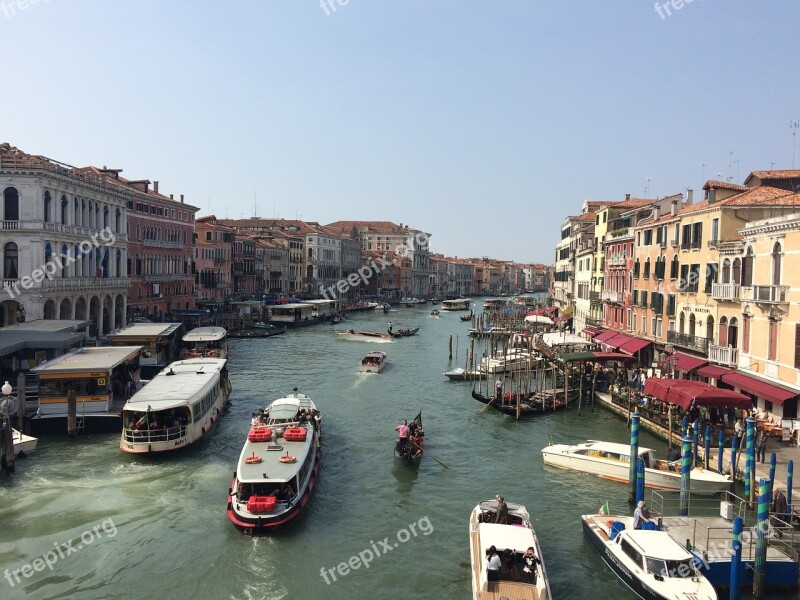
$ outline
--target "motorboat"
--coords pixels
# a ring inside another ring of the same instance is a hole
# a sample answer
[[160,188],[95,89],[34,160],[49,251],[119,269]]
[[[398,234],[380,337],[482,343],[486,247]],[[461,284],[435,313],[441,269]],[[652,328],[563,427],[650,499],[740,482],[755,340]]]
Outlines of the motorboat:
[[419,465],[422,459],[424,452],[424,431],[422,425],[421,410],[416,417],[410,422],[409,426],[412,431],[411,436],[408,441],[401,450],[399,440],[394,443],[394,457],[408,464],[415,465]]
[[227,501],[227,515],[236,527],[250,534],[267,533],[286,525],[298,516],[306,505],[315,486],[320,464],[320,425],[319,414],[313,401],[295,388],[293,393],[275,400],[256,414],[239,457]]
[[602,515],[582,515],[583,534],[607,565],[628,588],[644,600],[673,600],[677,599],[716,600],[718,596],[712,585],[699,570],[702,561],[664,531],[645,529],[633,530],[633,517]]
[[468,370],[460,367],[449,370],[443,373],[443,375],[454,381],[462,381],[478,379],[482,379],[487,377],[487,373],[476,370]]
[[38,438],[27,435],[17,430],[12,428],[12,435],[14,454],[16,456],[24,456],[34,451],[38,442]]
[[535,361],[540,359],[526,351],[514,348],[504,353],[501,351],[490,357],[486,357],[482,358],[477,369],[492,374],[514,371],[526,370],[532,366]]
[[336,334],[338,338],[346,341],[353,341],[385,343],[392,341],[392,335],[386,333],[382,333],[370,331],[362,331],[348,330],[346,331],[337,331]]
[[384,352],[377,351],[368,353],[362,360],[359,367],[359,371],[365,373],[379,373],[386,366],[387,354]]
[[193,329],[184,335],[182,339],[183,349],[181,355],[182,358],[193,358],[206,357],[226,359],[228,354],[227,341],[227,332],[225,328],[217,326],[212,326],[208,327],[200,327]]
[[[574,445],[556,444],[545,447],[542,451],[544,463],[551,466],[578,471],[625,483],[629,483],[630,455],[630,446],[626,444],[590,440],[584,443]],[[649,488],[672,491],[680,491],[681,480],[680,461],[669,462],[665,460],[657,460],[652,449],[639,447],[638,451],[645,464],[645,486]],[[712,495],[731,489],[731,477],[695,466],[690,473],[690,490],[693,494]]]
[[[552,598],[548,578],[538,537],[531,524],[529,515],[524,505],[507,503],[508,518],[506,523],[495,523],[499,504],[498,500],[482,501],[471,512],[469,522],[472,595],[472,600],[500,600],[504,598],[518,600],[548,600]],[[487,552],[493,546],[501,558],[501,569],[492,571],[488,569]],[[524,557],[529,548],[533,549],[534,560],[526,561]]]
[[123,452],[130,453],[151,454],[169,452],[187,447],[199,441],[211,431],[227,406],[231,389],[225,359],[215,358],[192,358],[172,363],[132,396],[122,409],[123,425],[119,446]]
[[433,317],[439,317],[440,315],[440,311],[436,309],[435,309],[431,311],[430,316]]

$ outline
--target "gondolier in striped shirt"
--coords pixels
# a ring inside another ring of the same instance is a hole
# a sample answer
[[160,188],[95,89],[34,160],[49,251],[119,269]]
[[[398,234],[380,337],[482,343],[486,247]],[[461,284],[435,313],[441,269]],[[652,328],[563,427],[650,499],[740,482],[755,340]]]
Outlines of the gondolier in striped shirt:
[[400,454],[405,454],[406,449],[410,434],[410,430],[407,424],[407,420],[404,420],[403,423],[395,427],[395,430],[398,431],[398,450]]

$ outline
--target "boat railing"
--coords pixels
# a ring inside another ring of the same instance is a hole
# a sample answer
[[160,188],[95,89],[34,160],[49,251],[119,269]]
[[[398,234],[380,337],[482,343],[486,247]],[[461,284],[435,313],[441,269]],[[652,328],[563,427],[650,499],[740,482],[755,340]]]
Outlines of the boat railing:
[[[726,491],[723,495],[710,496],[689,494],[688,501],[688,516],[712,516],[720,514],[721,504],[727,503],[733,506],[733,516],[742,518],[745,527],[747,522],[747,501],[730,491]],[[680,497],[678,492],[670,492],[651,490],[651,514],[655,517],[663,517],[676,516],[680,514]]]
[[177,426],[169,428],[151,430],[123,429],[123,434],[125,442],[138,443],[148,443],[169,441],[183,438],[186,434],[186,426]]

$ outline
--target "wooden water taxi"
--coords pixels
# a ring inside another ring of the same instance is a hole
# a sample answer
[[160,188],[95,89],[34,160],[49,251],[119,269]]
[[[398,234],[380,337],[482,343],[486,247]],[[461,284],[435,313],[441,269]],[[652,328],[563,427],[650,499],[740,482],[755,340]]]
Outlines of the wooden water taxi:
[[[496,523],[499,501],[493,500],[480,502],[471,513],[469,523],[472,595],[472,600],[499,600],[506,598],[517,600],[548,600],[552,598],[547,574],[538,538],[531,524],[529,514],[523,505],[507,503],[508,517],[505,523]],[[500,558],[499,569],[488,569],[488,550],[494,548]]]
[[365,373],[379,373],[386,366],[387,354],[384,352],[377,351],[368,353],[362,360],[359,367],[359,371]]
[[370,331],[356,331],[351,329],[347,331],[337,331],[336,334],[338,338],[346,341],[361,341],[383,343],[392,341],[392,336],[386,332],[387,334]]

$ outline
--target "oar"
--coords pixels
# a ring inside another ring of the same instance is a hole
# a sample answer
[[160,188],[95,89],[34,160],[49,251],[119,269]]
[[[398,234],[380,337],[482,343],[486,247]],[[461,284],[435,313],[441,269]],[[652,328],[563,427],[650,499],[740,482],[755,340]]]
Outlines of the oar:
[[422,449],[423,451],[423,455],[427,454],[428,455],[434,460],[446,469],[449,469],[450,467],[425,450],[424,448],[418,445],[412,441],[411,443],[413,447],[415,447],[418,449]]
[[497,398],[497,396],[494,396],[479,412],[479,414],[482,413],[488,409],[491,405]]

